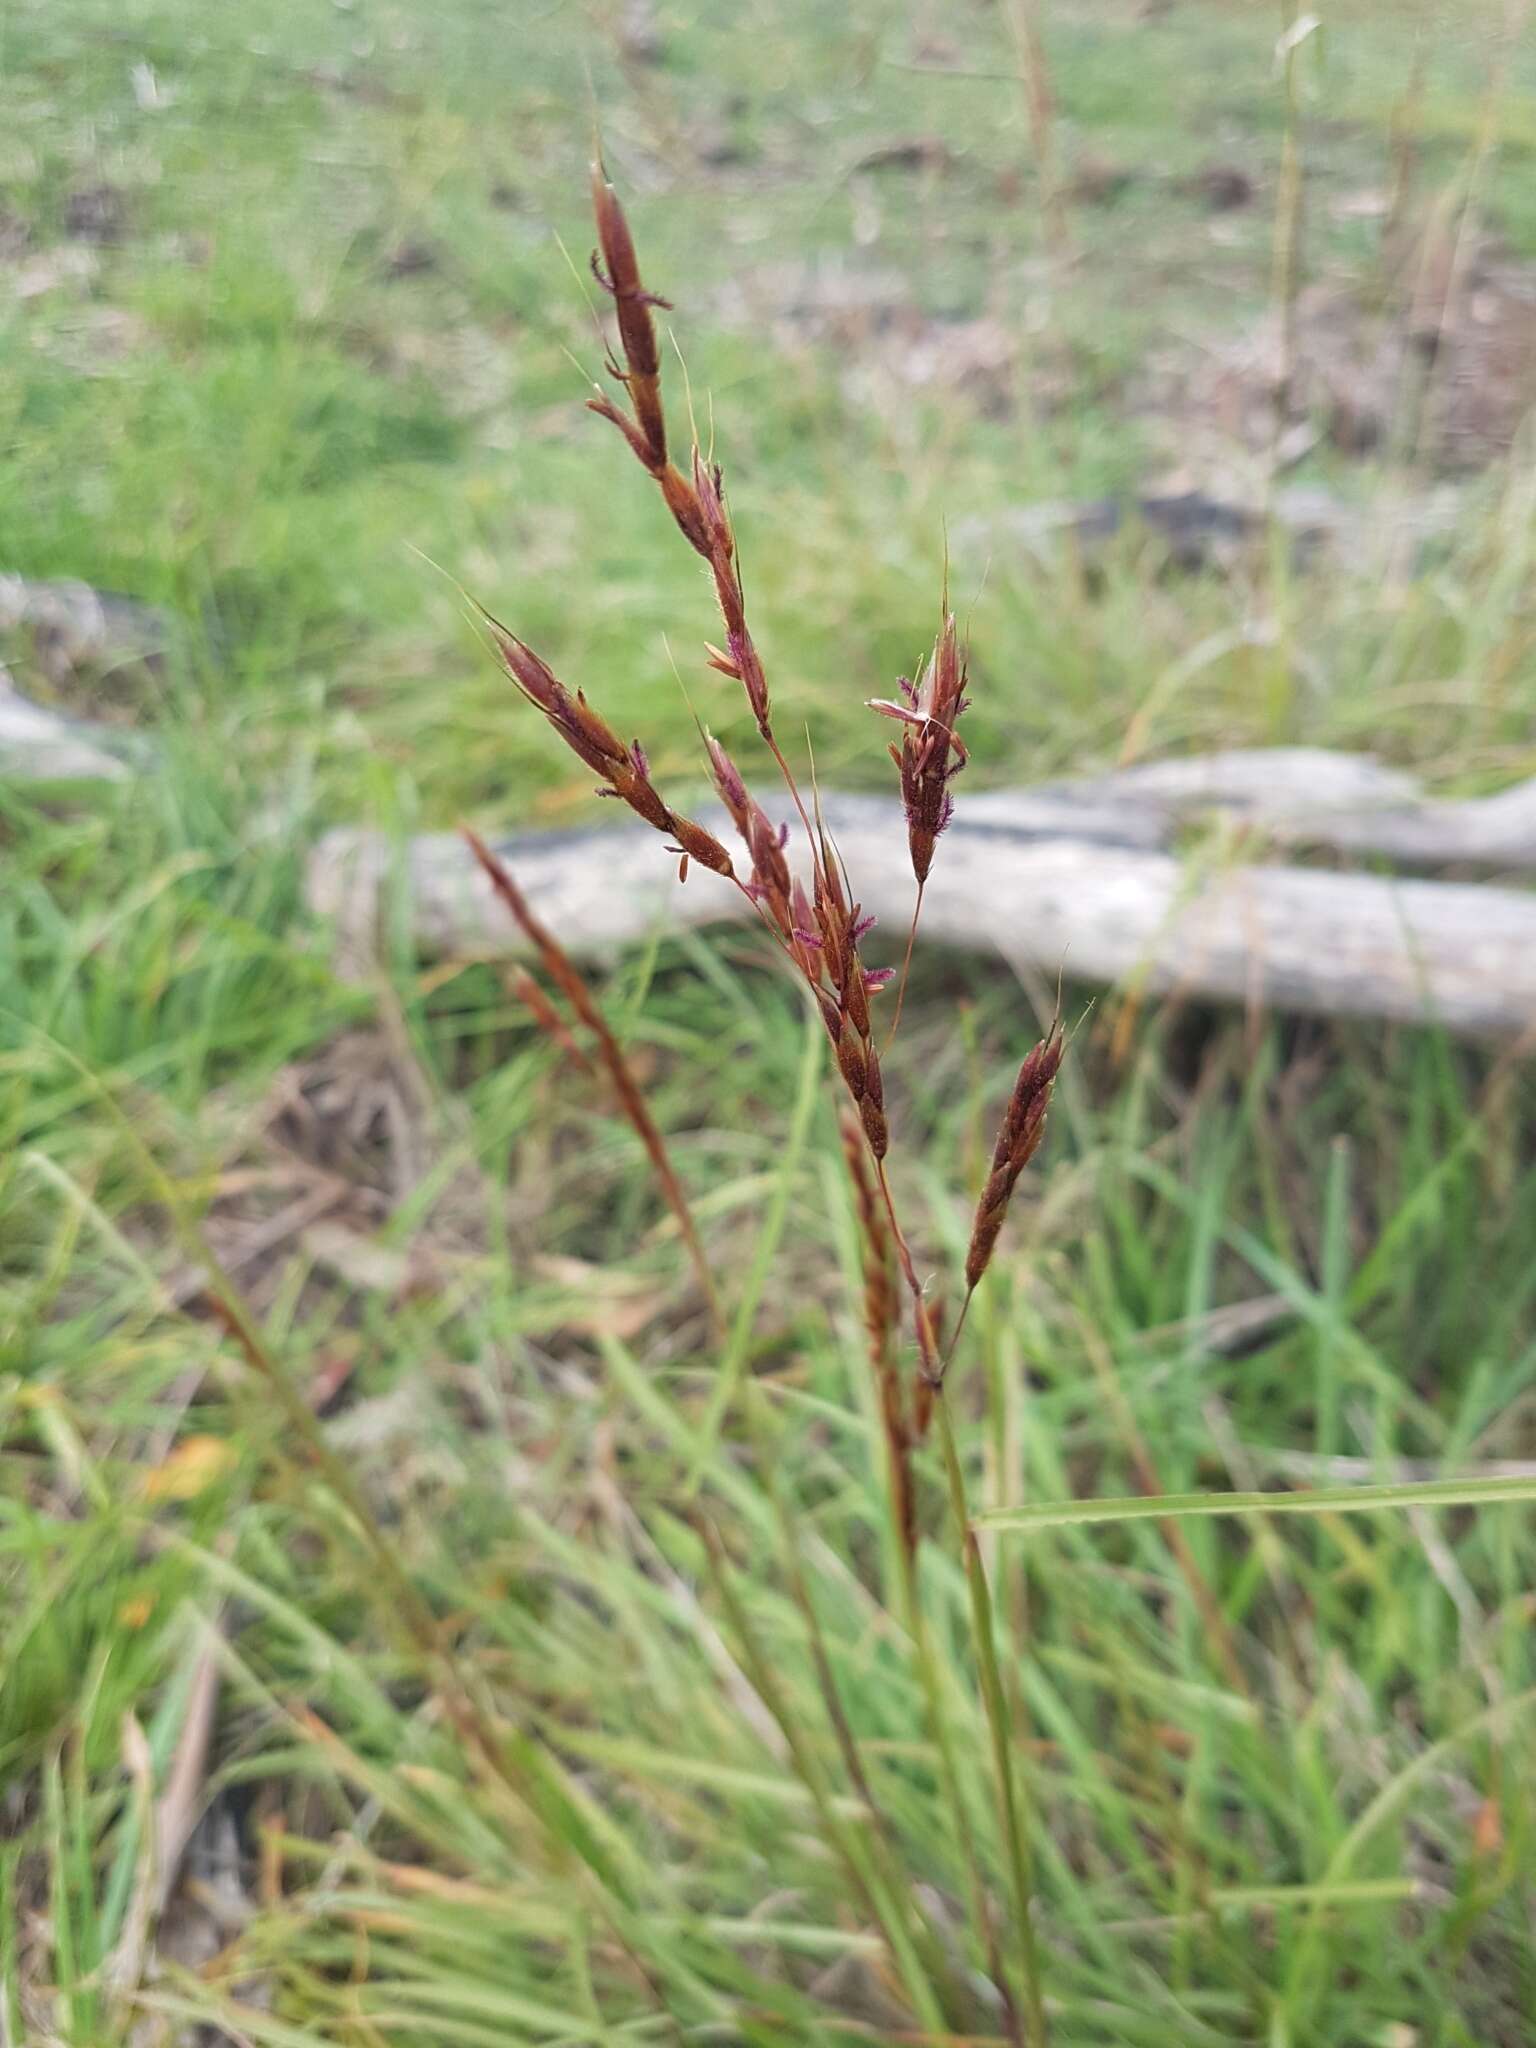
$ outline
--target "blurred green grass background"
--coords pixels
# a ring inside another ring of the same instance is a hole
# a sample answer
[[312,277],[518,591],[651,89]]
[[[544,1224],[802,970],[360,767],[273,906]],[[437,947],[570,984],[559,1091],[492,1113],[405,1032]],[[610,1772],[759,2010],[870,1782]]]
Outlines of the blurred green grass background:
[[[617,57],[623,21],[553,7],[128,9],[13,9],[4,180],[23,290],[8,306],[7,483],[0,556],[15,572],[69,575],[171,604],[206,628],[210,658],[189,711],[237,732],[251,764],[318,750],[338,809],[358,806],[370,771],[438,817],[551,785],[550,751],[507,711],[449,584],[433,577],[419,549],[672,751],[692,736],[664,643],[688,664],[704,622],[695,575],[579,402],[601,366],[586,256],[585,169],[597,116],[701,404],[712,408],[780,689],[840,775],[870,758],[859,705],[930,637],[942,530],[1033,501],[1127,489],[1159,465],[1126,389],[1149,350],[1239,324],[1267,302],[1281,116],[1272,22],[1263,8],[1090,6],[1049,24],[1064,178],[1082,161],[1125,176],[1111,203],[1074,207],[1070,273],[1045,261],[1007,10],[975,6],[932,26],[899,10],[684,11],[659,23],[660,62]],[[1520,701],[1489,702],[1431,588],[1386,619],[1353,589],[1343,617],[1309,602],[1290,688],[1260,688],[1251,648],[1212,658],[1164,707],[1145,740],[1376,737],[1393,750],[1495,772],[1526,737]],[[987,684],[975,716],[987,760],[1013,775],[1113,753],[1140,698],[1248,594],[1135,587],[1084,613],[1004,548],[970,550],[961,588]],[[1373,227],[1336,203],[1389,182],[1386,134],[1421,54],[1421,190],[1434,195],[1459,174],[1480,133],[1493,11],[1461,8],[1414,18],[1340,8],[1306,51],[1309,268],[1365,262]],[[1486,217],[1519,254],[1536,254],[1529,174],[1530,52],[1509,64]],[[869,296],[875,348],[861,381],[826,330],[840,279]],[[1359,685],[1387,659],[1391,688],[1458,673],[1458,701],[1408,722]],[[951,355],[983,315],[1001,327],[1007,352],[978,398]],[[1253,203],[1216,215],[1189,179],[1226,163],[1253,180]],[[891,370],[905,333],[937,362],[926,382]]]

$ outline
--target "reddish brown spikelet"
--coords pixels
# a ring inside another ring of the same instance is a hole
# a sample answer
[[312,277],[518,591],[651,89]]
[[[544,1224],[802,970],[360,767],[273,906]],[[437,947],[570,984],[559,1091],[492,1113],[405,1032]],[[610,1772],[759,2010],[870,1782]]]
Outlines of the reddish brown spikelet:
[[858,940],[873,920],[860,918],[858,905],[849,907],[834,847],[824,831],[820,835],[813,878],[814,906],[786,859],[787,832],[775,826],[749,791],[735,763],[717,739],[705,737],[719,794],[749,849],[752,865],[750,894],[783,943],[818,1002],[841,1073],[877,1157],[883,1157],[888,1144],[879,1061],[871,1030],[868,995],[883,985],[886,974],[866,971],[858,955]]
[[734,877],[734,869],[729,853],[717,838],[704,827],[674,811],[671,815],[671,830],[679,850],[688,858],[724,877]]
[[626,370],[617,372],[627,389],[647,464],[657,474],[667,461],[666,431],[659,390],[660,357],[651,307],[668,303],[644,289],[634,245],[621,203],[599,164],[593,166],[591,181],[594,213],[601,255],[593,255],[593,270],[599,282],[613,297]]
[[883,1160],[889,1145],[880,1062],[871,1031],[869,1004],[870,981],[858,954],[858,940],[870,921],[861,919],[858,904],[849,905],[835,848],[823,828],[813,880],[813,897],[817,962],[827,986],[815,984],[840,1071],[857,1110],[874,1156]]
[[693,487],[673,464],[669,463],[660,472],[657,479],[667,506],[688,543],[701,555],[708,556],[708,537]]
[[709,554],[719,563],[729,564],[735,555],[735,541],[724,499],[723,478],[719,465],[708,462],[696,446],[692,454],[693,489]]
[[989,1175],[978,1202],[965,1267],[967,1288],[974,1291],[989,1264],[1017,1182],[1039,1144],[1044,1130],[1051,1094],[1062,1058],[1063,1042],[1059,1027],[1054,1023],[1046,1038],[1038,1043],[1022,1062],[998,1134]]
[[632,417],[602,393],[588,401],[589,408],[619,428],[637,458],[657,481],[670,512],[689,545],[709,564],[726,633],[726,650],[710,648],[710,665],[742,683],[763,738],[771,742],[770,701],[765,671],[748,629],[734,536],[724,498],[721,471],[693,448],[691,481],[669,458],[660,381],[660,359],[651,307],[668,304],[645,289],[623,207],[599,165],[592,170],[592,193],[599,248],[593,259],[594,275],[614,299],[624,364],[610,358],[608,369],[628,394]]
[[621,432],[639,461],[655,475],[650,447],[642,430],[604,393],[600,391],[586,401],[588,410],[609,421]]
[[652,783],[645,754],[638,742],[627,745],[580,691],[570,691],[529,645],[499,627],[494,634],[505,664],[524,696],[542,712],[550,725],[579,758],[604,778],[601,793],[618,798],[655,829],[670,836],[680,851],[717,874],[731,878],[735,872],[728,851],[713,834],[670,808]]
[[660,357],[651,309],[669,303],[646,289],[641,279],[634,244],[621,203],[598,164],[592,170],[593,207],[600,247],[591,260],[595,277],[614,299],[623,365],[609,357],[608,370],[627,391],[633,416],[628,416],[602,392],[587,402],[590,409],[620,429],[636,457],[658,483],[671,513],[691,545],[708,559],[711,546],[693,486],[669,458],[660,379]]
[[571,692],[532,648],[512,634],[497,630],[495,637],[506,667],[525,697],[543,712],[550,725],[584,762],[610,781],[615,773],[634,775],[634,764],[629,748],[580,692]]
[[721,743],[706,733],[706,745],[718,793],[747,848],[751,866],[750,894],[778,933],[802,972],[814,982],[820,973],[813,946],[807,946],[805,935],[810,935],[810,912],[806,909],[803,919],[796,907],[796,889],[785,853],[786,833],[772,821],[748,789],[738,767]]
[[712,734],[705,733],[705,743],[718,793],[737,828],[746,838],[752,801],[741,772],[726,749]]
[[710,564],[726,637],[726,651],[709,648],[710,665],[741,682],[763,738],[770,738],[770,701],[766,675],[748,626],[733,531],[725,502],[721,470],[693,449],[693,498],[699,513],[704,545],[697,549]]
[[969,674],[959,648],[954,616],[948,613],[920,683],[914,686],[903,681],[899,699],[869,700],[872,708],[903,723],[901,745],[890,749],[899,771],[914,874],[920,885],[928,879],[938,838],[952,816],[953,801],[947,786],[969,757],[954,728],[970,702],[964,695]]

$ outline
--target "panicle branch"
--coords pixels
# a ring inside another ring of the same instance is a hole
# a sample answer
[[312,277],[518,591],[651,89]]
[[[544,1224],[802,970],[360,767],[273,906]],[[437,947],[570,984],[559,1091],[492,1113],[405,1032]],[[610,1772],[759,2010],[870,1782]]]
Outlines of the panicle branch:
[[716,789],[747,850],[752,875],[747,890],[791,948],[803,969],[810,973],[811,963],[803,945],[795,940],[794,887],[786,854],[788,832],[785,826],[774,824],[749,790],[735,762],[720,742],[706,731],[705,744]]
[[544,989],[526,970],[517,967],[505,976],[506,990],[521,1002],[545,1036],[574,1068],[590,1079],[595,1078],[595,1069]]
[[725,631],[725,646],[708,648],[709,665],[743,685],[761,736],[773,752],[810,835],[813,888],[809,900],[790,876],[782,839],[748,793],[742,777],[718,742],[707,742],[717,787],[747,847],[752,867],[751,893],[815,994],[843,1077],[875,1157],[883,1159],[888,1143],[881,1073],[870,1024],[869,996],[886,979],[863,968],[857,946],[870,924],[847,899],[834,852],[824,830],[815,831],[773,734],[768,683],[748,625],[736,546],[719,469],[693,448],[691,481],[668,458],[652,307],[658,302],[641,281],[633,240],[618,197],[598,166],[593,173],[594,211],[600,248],[594,271],[615,299],[623,364],[611,359],[609,369],[630,398],[629,416],[603,395],[588,404],[619,427],[635,454],[657,481],[683,535],[710,566]]
[[840,1072],[859,1115],[875,1161],[884,1160],[889,1141],[880,1064],[872,1033],[869,996],[885,984],[886,972],[865,970],[858,954],[858,943],[875,920],[863,916],[859,904],[849,902],[835,851],[822,826],[819,857],[813,879],[813,912],[824,981],[816,989]]

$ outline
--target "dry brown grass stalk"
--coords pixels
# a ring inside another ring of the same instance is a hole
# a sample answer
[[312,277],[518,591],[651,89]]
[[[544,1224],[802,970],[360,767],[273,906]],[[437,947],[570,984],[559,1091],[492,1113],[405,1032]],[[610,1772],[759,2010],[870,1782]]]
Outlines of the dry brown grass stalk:
[[[974,1930],[1002,1997],[1011,2041],[1046,2038],[1019,1836],[1021,1821],[1006,1754],[997,1763],[1005,1788],[1026,2003],[1016,2007],[944,1713],[942,1677],[920,1598],[914,1452],[937,1418],[961,1543],[970,1524],[942,1386],[973,1293],[991,1261],[1018,1180],[1040,1140],[1063,1045],[1056,1025],[1020,1067],[971,1232],[964,1301],[949,1347],[896,1208],[887,1162],[890,1134],[872,1007],[891,970],[870,971],[859,950],[870,925],[815,800],[808,804],[774,733],[769,683],[748,622],[739,555],[719,467],[695,445],[685,474],[669,447],[654,310],[665,303],[645,286],[625,212],[599,165],[592,175],[597,234],[593,271],[614,302],[618,339],[606,362],[627,403],[599,391],[588,405],[616,428],[657,486],[683,537],[709,568],[724,629],[724,646],[705,645],[709,666],[741,685],[759,735],[787,789],[805,833],[806,861],[797,874],[787,830],[773,823],[735,758],[705,730],[703,738],[713,781],[747,858],[745,875],[715,835],[673,809],[655,786],[642,745],[624,741],[580,691],[570,691],[527,643],[486,615],[511,678],[568,747],[600,777],[600,794],[615,797],[667,838],[684,863],[697,860],[740,889],[817,1007],[850,1105],[840,1122],[863,1247],[864,1311],[906,1613],[969,1888]],[[940,631],[921,678],[873,707],[902,725],[900,744],[891,746],[901,783],[917,897],[906,951],[909,963],[927,880],[953,806],[949,785],[968,757],[955,728],[966,707],[966,667],[946,592]],[[472,833],[465,833],[478,862],[539,956],[546,978],[587,1030],[624,1112],[640,1136],[681,1228],[717,1326],[721,1317],[712,1278],[675,1172],[634,1078],[582,979],[494,853]],[[747,1671],[788,1742],[832,1839],[882,1927],[920,2017],[938,2020],[938,2007],[917,1963],[905,1908],[886,1898],[861,1832],[842,1828],[820,1766],[781,1707],[771,1663],[761,1654],[706,1523],[723,1604],[747,1655]],[[813,1607],[798,1580],[791,1539],[791,1584],[805,1617],[816,1673],[850,1781],[873,1803]],[[562,1019],[533,978],[517,989],[548,1036],[564,1047]],[[901,1289],[909,1296],[918,1370],[905,1385],[898,1363]],[[1007,1746],[991,1637],[987,1706],[996,1744]]]
[[1035,0],[1009,0],[1008,10],[1027,115],[1031,150],[1034,157],[1046,246],[1053,261],[1060,263],[1070,253],[1065,189],[1057,164],[1055,100]]
[[883,1207],[871,1173],[859,1126],[847,1115],[840,1122],[843,1149],[853,1188],[861,1241],[864,1315],[869,1357],[879,1401],[894,1519],[908,1558],[915,1552],[917,1540],[916,1503],[912,1456],[915,1433],[914,1420],[909,1416],[894,1358],[894,1342],[899,1323],[898,1302],[892,1267],[892,1250]]

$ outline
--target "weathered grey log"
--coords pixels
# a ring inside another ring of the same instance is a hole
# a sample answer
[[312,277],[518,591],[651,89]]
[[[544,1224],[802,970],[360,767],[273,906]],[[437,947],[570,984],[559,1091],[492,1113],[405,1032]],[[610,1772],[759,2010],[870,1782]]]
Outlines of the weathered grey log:
[[[1194,814],[1217,814],[1254,827],[1277,844],[1368,856],[1402,865],[1427,867],[1480,866],[1519,871],[1536,870],[1536,778],[1489,797],[1451,800],[1424,798],[1414,778],[1385,768],[1368,757],[1298,748],[1243,750],[1138,765],[1102,779],[1065,785],[1062,794],[1087,807],[1105,804],[1135,807],[1164,838]],[[982,799],[1006,818],[1010,799]]]
[[[1512,871],[1536,871],[1536,778],[1484,799],[1425,799],[1415,779],[1364,756],[1300,747],[1227,751],[1137,765],[1108,775],[1021,791],[967,793],[963,815],[975,824],[993,823],[1030,836],[1057,835],[1123,845],[1165,847],[1190,820],[1215,817],[1253,830],[1276,845],[1314,848],[1427,868],[1483,866]],[[68,718],[22,698],[0,673],[0,775],[40,780],[121,778],[124,755],[148,764],[153,752],[143,736]]]
[[[1289,485],[1275,492],[1268,506],[1214,497],[1199,490],[1084,501],[1033,502],[955,521],[949,532],[956,559],[975,571],[994,558],[1033,557],[1049,570],[1059,564],[1064,551],[1091,568],[1121,536],[1142,532],[1172,570],[1229,572],[1266,543],[1273,526],[1288,537],[1294,564],[1304,569],[1326,555],[1355,573],[1366,574],[1392,556],[1420,557],[1455,531],[1466,515],[1464,491],[1443,483],[1428,492],[1391,493],[1367,502],[1351,501],[1317,486]],[[1303,429],[1303,451],[1314,444],[1315,435]]]
[[[1028,791],[971,794],[961,808],[930,880],[923,930],[929,942],[993,949],[1051,975],[1062,965],[1077,978],[1307,1011],[1437,1023],[1460,1035],[1517,1037],[1536,1027],[1536,897],[1482,883],[1427,881],[1282,867],[1241,857],[1270,844],[1306,845],[1414,865],[1536,869],[1536,780],[1487,799],[1425,800],[1413,780],[1367,758],[1309,749],[1273,749],[1144,764],[1102,778]],[[310,906],[335,920],[339,959],[358,968],[375,956],[392,877],[403,885],[412,942],[427,955],[512,951],[513,934],[457,839],[448,834],[395,847],[379,835],[344,828],[324,836],[309,862]],[[655,929],[715,922],[747,913],[740,895],[698,870],[683,888],[652,834],[596,830],[505,841],[504,850],[536,904],[576,952],[608,952]],[[903,820],[894,800],[828,795],[825,810],[866,907],[899,929],[910,912],[911,884]],[[43,711],[0,684],[0,769],[61,779],[123,776],[114,734]],[[1231,828],[1182,861],[1167,848],[1190,818],[1219,819]]]
[[30,644],[32,656],[51,681],[61,683],[84,671],[105,671],[129,665],[155,665],[176,641],[176,625],[168,613],[136,599],[97,589],[76,579],[38,579],[0,572],[0,635],[22,635]]
[[[27,666],[56,686],[69,686],[88,672],[98,688],[117,671],[155,669],[176,640],[176,625],[169,615],[153,606],[70,579],[36,579],[0,572],[0,638],[8,655],[15,641]],[[142,734],[84,720],[29,700],[15,687],[8,669],[0,664],[0,778],[47,782],[89,782],[125,779],[134,763],[144,766],[153,761],[153,745]]]
[[[1143,819],[1127,804],[1123,836],[1112,808],[1098,813],[1102,837],[1075,836],[1035,808],[989,799],[984,817],[964,806],[941,846],[928,886],[923,928],[929,942],[996,952],[1053,978],[1061,967],[1074,979],[1300,1011],[1435,1024],[1459,1035],[1507,1039],[1536,1027],[1536,897],[1493,886],[1247,864],[1208,852],[1183,860],[1146,842]],[[695,870],[684,886],[652,833],[623,829],[503,840],[499,846],[535,906],[574,952],[601,955],[651,932],[751,915],[739,894],[718,878]],[[393,882],[403,890],[410,936],[428,956],[493,955],[516,951],[518,936],[455,836],[426,836],[397,847],[373,832],[327,834],[311,859],[308,888],[312,907],[335,920],[339,954],[354,967],[372,958]],[[911,912],[912,884],[900,807],[888,800],[827,797],[825,811],[858,896],[897,934]]]
[[0,669],[0,776],[42,781],[95,781],[123,779],[130,771],[102,742],[105,736],[101,728],[70,719],[32,703],[9,687],[5,672]]

